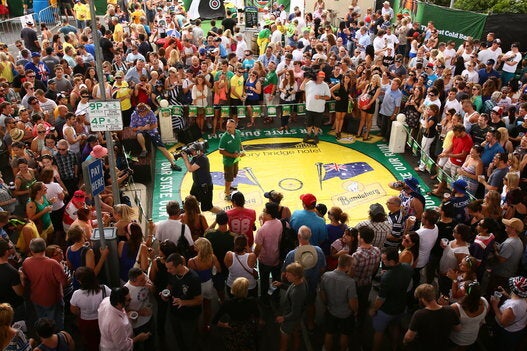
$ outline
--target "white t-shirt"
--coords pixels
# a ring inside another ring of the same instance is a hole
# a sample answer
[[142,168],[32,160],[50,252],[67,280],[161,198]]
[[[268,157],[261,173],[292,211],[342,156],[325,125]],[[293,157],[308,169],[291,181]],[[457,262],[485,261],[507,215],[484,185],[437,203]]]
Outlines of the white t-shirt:
[[449,99],[445,100],[445,103],[443,115],[444,116],[446,111],[447,111],[450,109],[455,109],[457,113],[463,112],[462,111],[462,106],[460,102],[456,99],[452,100],[447,100]]
[[[515,55],[506,61],[503,66],[503,71],[509,73],[515,73],[517,65],[522,60],[522,56],[520,52],[519,52],[515,54],[511,51],[510,51],[505,54],[505,56],[510,56]],[[516,64],[512,65],[507,64],[507,62],[516,62]]]
[[428,263],[431,250],[435,244],[438,236],[438,228],[435,224],[433,229],[429,229],[422,227],[416,231],[420,238],[419,253],[416,265],[416,268],[422,268]]
[[60,209],[64,206],[64,202],[57,196],[60,194],[64,192],[64,190],[59,184],[55,182],[50,182],[52,183],[46,184],[47,189],[46,193],[46,197],[49,201],[50,200],[54,197],[58,198],[57,199],[52,205],[53,205],[53,211],[59,210]]
[[[138,311],[144,308],[149,304],[151,305],[150,300],[150,292],[146,286],[133,286],[128,282],[123,286],[128,287],[131,299],[128,309],[130,311]],[[132,325],[134,329],[144,325],[152,318],[152,314],[148,316],[139,316],[136,321],[131,321]]]
[[[71,305],[78,307],[81,311],[80,318],[84,320],[98,320],[98,309],[101,302],[104,298],[102,289],[96,294],[88,294],[88,292],[84,290],[78,290],[74,291],[70,301]],[[105,296],[109,297],[111,293],[111,289],[104,285],[101,287],[104,288],[106,293]]]
[[314,99],[315,95],[320,95],[331,96],[330,90],[328,85],[324,82],[318,84],[314,81],[309,81],[305,84],[306,104],[306,110],[314,112],[318,112],[320,113],[324,112],[326,100],[320,99]]
[[[156,232],[155,236],[160,242],[168,239],[172,241],[177,245],[179,238],[181,234],[182,224],[179,220],[168,219],[157,223],[156,228]],[[185,226],[185,232],[184,234],[190,246],[193,246],[193,242],[190,229],[187,224]]]
[[477,71],[473,70],[474,71],[468,71],[470,70],[466,69],[462,71],[461,75],[465,80],[468,83],[478,83],[479,81],[479,75]]

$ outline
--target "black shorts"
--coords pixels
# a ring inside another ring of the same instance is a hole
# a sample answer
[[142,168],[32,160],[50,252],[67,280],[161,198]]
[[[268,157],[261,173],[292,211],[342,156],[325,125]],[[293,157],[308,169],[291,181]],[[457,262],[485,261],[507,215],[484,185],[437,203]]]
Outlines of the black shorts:
[[339,318],[332,315],[326,310],[325,317],[325,329],[326,333],[332,335],[336,334],[351,335],[353,331],[354,325],[354,319],[353,314],[346,318]]
[[194,182],[189,193],[197,198],[196,199],[200,202],[201,211],[208,211],[213,208],[213,202],[212,204],[213,194],[213,184],[204,184],[200,185],[195,183]]
[[238,106],[242,106],[243,104],[242,100],[231,98],[230,104],[231,106],[230,108],[232,116],[233,115],[238,115],[238,109],[237,111]]
[[245,102],[246,105],[254,106],[255,105],[261,105],[261,101],[259,100],[251,100],[247,99]]
[[306,110],[306,112],[305,123],[307,127],[314,126],[318,128],[322,127],[323,113],[315,112]]

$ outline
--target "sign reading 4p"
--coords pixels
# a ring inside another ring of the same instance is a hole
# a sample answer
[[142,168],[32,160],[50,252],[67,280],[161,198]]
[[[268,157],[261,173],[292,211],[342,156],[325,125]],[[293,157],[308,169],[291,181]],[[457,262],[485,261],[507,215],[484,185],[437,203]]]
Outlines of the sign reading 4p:
[[107,101],[93,101],[89,102],[89,120],[92,131],[119,131],[123,130],[123,124],[119,100],[109,100]]

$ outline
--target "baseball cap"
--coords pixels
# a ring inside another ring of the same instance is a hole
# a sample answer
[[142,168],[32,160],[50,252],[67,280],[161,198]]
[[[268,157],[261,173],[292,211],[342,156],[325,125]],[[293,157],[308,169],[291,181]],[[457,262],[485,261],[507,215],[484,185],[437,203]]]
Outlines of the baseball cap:
[[434,66],[434,64],[430,62],[426,64],[428,65],[425,67],[429,68],[433,68]]
[[376,216],[380,214],[385,214],[385,211],[382,205],[378,203],[375,203],[370,205],[369,209],[371,216]]
[[486,65],[493,65],[495,64],[495,60],[493,59],[489,59],[488,61],[487,59]]
[[319,71],[317,74],[318,77],[323,77],[324,79],[326,75],[325,74],[323,71]]
[[34,57],[39,57],[42,55],[38,52],[32,52],[31,55],[32,59]]
[[502,219],[502,223],[507,226],[509,226],[516,230],[518,232],[522,232],[524,228],[524,224],[523,223],[520,219],[516,218],[512,218],[510,219]]
[[500,45],[501,45],[501,41],[498,37],[498,39],[494,39],[492,43],[495,44],[493,43]]
[[310,206],[316,203],[317,201],[316,197],[312,194],[308,193],[300,196],[300,200],[302,201],[304,205],[309,206]]
[[492,111],[496,113],[501,114],[502,110],[501,111],[501,107],[497,106],[494,106],[492,109]]

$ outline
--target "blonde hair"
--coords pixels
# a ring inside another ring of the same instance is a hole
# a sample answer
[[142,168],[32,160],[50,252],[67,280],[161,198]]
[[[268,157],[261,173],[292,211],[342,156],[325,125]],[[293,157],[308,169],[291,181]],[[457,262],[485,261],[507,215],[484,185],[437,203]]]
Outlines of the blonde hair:
[[[499,127],[497,130],[499,133],[500,131],[500,143],[506,142],[509,138],[509,134],[507,128],[503,127]],[[509,154],[509,156],[511,155],[513,154]]]
[[517,156],[512,153],[511,152],[508,156],[508,158],[507,162],[510,168],[509,169],[510,172],[519,172],[520,170],[520,162],[518,156]]
[[294,275],[295,277],[300,278],[304,276],[304,270],[301,264],[297,262],[293,262],[286,267],[285,271]]
[[120,215],[122,220],[127,221],[131,221],[135,215],[135,212],[133,208],[125,204],[119,204],[114,206],[114,209],[116,213]]
[[507,180],[507,190],[511,190],[519,188],[520,178],[518,173],[516,172],[509,172],[505,175],[505,179]]
[[371,86],[379,87],[381,82],[381,77],[377,74],[375,74],[371,77],[370,82]]
[[8,336],[10,328],[14,314],[14,310],[9,303],[2,303],[0,306],[0,338],[1,342],[0,346],[2,350],[8,345],[10,340]]
[[201,237],[194,242],[194,247],[197,252],[197,257],[203,262],[208,262],[212,260],[213,255],[213,251],[212,246],[209,240],[205,238]]
[[240,277],[235,279],[232,285],[231,290],[232,295],[233,295],[238,298],[246,298],[248,295],[248,290],[249,282],[247,278],[243,277]]

